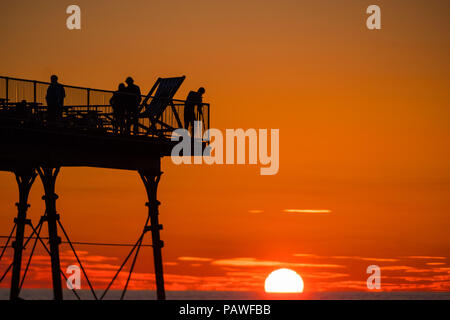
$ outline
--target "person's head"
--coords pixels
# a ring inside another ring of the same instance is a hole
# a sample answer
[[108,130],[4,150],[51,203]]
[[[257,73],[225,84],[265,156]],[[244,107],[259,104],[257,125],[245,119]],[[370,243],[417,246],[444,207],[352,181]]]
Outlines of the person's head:
[[200,87],[197,92],[202,95],[205,93],[205,89],[202,87]]
[[59,78],[55,75],[53,75],[50,77],[51,83],[57,83],[58,79]]
[[133,84],[134,82],[133,78],[131,77],[127,77],[125,82],[129,85]]
[[124,83],[120,83],[118,87],[118,89],[119,91],[123,91],[126,87]]

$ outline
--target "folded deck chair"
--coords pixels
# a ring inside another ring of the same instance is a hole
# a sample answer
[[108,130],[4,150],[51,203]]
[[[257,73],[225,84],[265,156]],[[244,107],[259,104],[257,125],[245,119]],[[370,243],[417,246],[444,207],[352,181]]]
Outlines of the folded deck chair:
[[174,96],[184,80],[185,76],[180,77],[166,78],[158,78],[141,105],[139,117],[148,117],[151,123],[150,130],[156,131],[156,124],[159,124],[167,130],[164,131],[172,131],[176,129],[165,123],[160,119],[166,109],[170,104],[180,129],[182,124],[177,113],[172,100]]

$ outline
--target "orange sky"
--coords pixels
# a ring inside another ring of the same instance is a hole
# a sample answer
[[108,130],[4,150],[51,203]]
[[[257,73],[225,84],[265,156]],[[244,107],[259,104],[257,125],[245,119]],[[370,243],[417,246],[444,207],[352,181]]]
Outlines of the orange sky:
[[[65,26],[67,1],[38,1],[4,2],[0,3],[0,74],[22,78],[45,80],[55,72],[62,83],[112,90],[130,74],[146,93],[157,77],[187,75],[177,98],[184,98],[189,90],[204,86],[206,90],[205,100],[211,103],[212,128],[280,128],[280,170],[276,176],[259,176],[259,166],[176,166],[165,158],[159,192],[166,276],[168,289],[233,289],[262,290],[265,276],[277,267],[288,266],[305,278],[305,290],[365,290],[366,266],[376,263],[382,267],[382,288],[386,290],[450,290],[449,252],[450,198],[449,124],[450,80],[448,1],[270,1],[76,1],[82,12],[82,31],[68,31]],[[83,241],[135,242],[146,218],[145,192],[137,174],[132,172],[84,168],[62,168],[57,186],[58,210],[72,239]],[[1,172],[0,177],[0,234],[9,234],[16,208],[17,190],[13,174]],[[80,247],[91,261],[93,273],[99,272],[97,283],[100,287],[109,267],[119,265],[127,249]],[[133,282],[133,288],[153,287],[151,249],[144,249],[136,268],[142,280]],[[36,223],[43,212],[42,185],[37,180],[31,193],[29,215]],[[377,3],[382,9],[382,30],[370,31],[365,28],[366,6]],[[37,272],[28,286],[50,286],[50,278]],[[285,209],[327,209],[331,213],[285,213]],[[95,266],[103,260],[108,266]],[[75,262],[65,257],[64,263]]]

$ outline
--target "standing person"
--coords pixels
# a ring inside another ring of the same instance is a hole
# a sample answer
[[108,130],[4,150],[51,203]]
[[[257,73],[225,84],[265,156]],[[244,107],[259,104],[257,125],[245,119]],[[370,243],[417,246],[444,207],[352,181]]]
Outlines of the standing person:
[[15,109],[16,115],[20,118],[25,118],[27,115],[27,104],[26,100],[22,100],[19,104],[18,102]]
[[115,133],[120,132],[118,133],[123,133],[125,128],[125,110],[127,101],[125,96],[126,88],[124,84],[120,83],[118,87],[118,90],[114,92],[112,98],[110,99],[110,103],[112,107],[113,111],[114,118],[113,125],[113,129]]
[[60,119],[62,115],[65,93],[64,87],[58,82],[58,78],[56,75],[52,75],[50,79],[51,79],[51,83],[47,90],[46,99],[48,111],[48,120],[53,121]]
[[184,111],[184,126],[189,132],[189,128],[191,125],[192,129],[191,137],[194,137],[194,131],[195,111],[195,106],[197,106],[198,113],[201,114],[202,110],[201,108],[202,106],[202,96],[205,92],[205,88],[201,87],[195,92],[196,91],[190,91],[186,99]]
[[134,134],[138,134],[139,111],[139,106],[142,98],[141,93],[139,86],[135,85],[132,77],[128,77],[126,80],[127,85],[126,90],[128,94],[127,101],[127,128],[130,132],[131,128],[131,125],[133,125],[133,130]]

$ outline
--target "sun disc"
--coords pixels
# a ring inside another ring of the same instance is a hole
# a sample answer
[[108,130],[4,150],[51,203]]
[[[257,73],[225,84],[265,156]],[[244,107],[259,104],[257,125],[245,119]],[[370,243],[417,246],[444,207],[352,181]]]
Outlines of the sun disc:
[[304,286],[303,280],[299,274],[292,270],[284,268],[278,269],[269,274],[265,281],[265,291],[269,293],[299,293],[303,292]]

